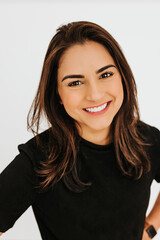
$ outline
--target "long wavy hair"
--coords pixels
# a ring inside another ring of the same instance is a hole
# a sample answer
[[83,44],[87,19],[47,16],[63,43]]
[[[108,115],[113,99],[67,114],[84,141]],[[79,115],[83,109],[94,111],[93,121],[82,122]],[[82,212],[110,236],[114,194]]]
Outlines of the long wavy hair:
[[[123,175],[139,179],[142,175],[143,171],[148,172],[151,166],[145,150],[145,146],[150,144],[146,142],[146,139],[138,127],[146,124],[140,120],[137,96],[137,92],[135,80],[129,65],[118,43],[105,29],[94,23],[86,21],[77,21],[60,26],[51,40],[48,47],[45,57],[38,89],[27,116],[27,130],[31,129],[32,133],[36,136],[36,142],[45,153],[46,159],[40,162],[40,167],[36,169],[37,175],[44,178],[38,186],[42,191],[53,185],[62,179],[67,188],[75,192],[79,192],[83,191],[91,185],[91,182],[84,182],[79,178],[77,168],[77,155],[79,148],[79,143],[80,139],[74,120],[68,115],[60,101],[57,88],[57,71],[60,58],[67,49],[76,44],[82,44],[89,40],[97,42],[101,44],[108,50],[114,61],[121,75],[124,94],[124,99],[121,107],[111,123],[111,128],[116,156],[118,165]],[[42,116],[46,118],[48,125],[48,140],[45,142],[40,141],[39,134],[40,124],[40,120]]]

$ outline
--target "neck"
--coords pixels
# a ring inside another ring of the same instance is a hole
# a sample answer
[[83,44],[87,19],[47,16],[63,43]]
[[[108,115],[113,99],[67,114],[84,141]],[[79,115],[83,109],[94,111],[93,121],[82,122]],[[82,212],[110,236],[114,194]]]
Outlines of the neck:
[[112,133],[111,135],[110,130],[106,129],[106,131],[98,132],[100,131],[82,131],[84,130],[79,131],[79,135],[84,139],[90,142],[94,143],[98,145],[106,145],[110,144],[113,140]]

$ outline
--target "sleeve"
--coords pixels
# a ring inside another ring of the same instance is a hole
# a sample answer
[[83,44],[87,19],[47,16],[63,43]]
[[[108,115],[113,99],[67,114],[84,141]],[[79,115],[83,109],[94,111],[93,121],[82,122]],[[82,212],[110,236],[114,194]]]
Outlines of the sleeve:
[[158,128],[153,127],[154,133],[155,150],[154,152],[155,164],[156,164],[155,169],[155,173],[154,178],[159,184],[160,182],[160,132]]
[[0,177],[0,232],[4,232],[11,228],[19,217],[23,214],[34,201],[36,196],[36,191],[34,186],[36,182],[36,176],[34,170],[34,165],[31,159],[27,153],[22,149],[25,149],[25,144],[21,144],[17,146],[20,153],[19,153],[5,169],[1,172]]

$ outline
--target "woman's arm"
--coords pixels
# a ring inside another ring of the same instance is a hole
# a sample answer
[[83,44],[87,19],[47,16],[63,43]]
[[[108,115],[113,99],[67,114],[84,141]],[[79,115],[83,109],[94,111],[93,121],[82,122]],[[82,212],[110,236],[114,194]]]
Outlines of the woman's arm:
[[0,236],[4,233],[0,232]]
[[[156,231],[160,228],[160,191],[159,194],[152,209],[149,214],[146,218],[146,222],[150,225],[153,225]],[[148,240],[150,239],[145,229],[144,228],[143,236],[142,240]]]
[[160,191],[159,194],[152,209],[149,214],[146,218],[146,221],[151,225],[153,225],[156,230],[157,231],[160,227]]
[[37,192],[36,188],[37,180],[34,168],[34,157],[32,160],[32,152],[26,144],[22,144],[18,146],[20,152],[0,174],[0,234],[0,240],[2,235],[8,230],[13,227],[14,224],[27,209],[32,205],[35,200]]

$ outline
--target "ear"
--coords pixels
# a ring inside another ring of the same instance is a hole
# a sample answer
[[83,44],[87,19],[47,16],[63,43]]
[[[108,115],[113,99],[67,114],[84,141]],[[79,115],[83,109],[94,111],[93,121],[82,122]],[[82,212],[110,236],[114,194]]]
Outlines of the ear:
[[59,103],[63,105],[63,103],[59,95],[58,94],[58,99]]
[[56,89],[56,93],[58,98],[59,103],[63,105],[62,101],[58,92],[58,89]]
[[59,103],[63,105],[62,100],[60,98]]

